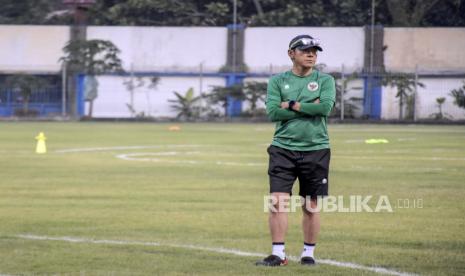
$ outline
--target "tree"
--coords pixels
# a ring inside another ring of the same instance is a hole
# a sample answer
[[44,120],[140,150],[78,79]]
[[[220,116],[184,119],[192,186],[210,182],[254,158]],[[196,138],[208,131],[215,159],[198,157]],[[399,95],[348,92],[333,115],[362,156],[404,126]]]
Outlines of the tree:
[[21,99],[23,103],[23,109],[21,113],[26,116],[31,115],[29,109],[29,105],[30,97],[39,90],[45,88],[48,84],[48,82],[42,78],[36,76],[23,74],[18,74],[7,77],[5,81],[5,86],[19,92],[21,95]]
[[55,20],[48,16],[52,12],[58,10],[61,5],[61,0],[14,0],[16,1],[8,0],[0,0],[0,24],[53,24],[60,23],[53,21]]
[[160,26],[164,25],[181,26],[195,25],[200,26],[210,25],[219,26],[223,26],[230,23],[231,19],[230,11],[231,1],[222,1],[192,0],[188,1],[170,0],[133,0],[129,1],[119,1],[117,4],[112,1],[106,3],[102,3],[98,6],[91,9],[91,13],[97,15],[92,18],[102,18],[108,23],[112,25],[137,25],[150,26],[155,25]]
[[421,26],[447,26],[451,27],[458,26],[465,26],[465,0],[443,0],[440,4],[435,6],[430,12],[425,15],[421,23]]
[[[166,26],[224,26],[232,23],[233,0],[131,0],[127,1],[117,0],[100,0],[89,8],[89,16],[88,23],[94,25]],[[372,0],[290,0],[286,1],[270,0],[237,0],[237,13],[238,23],[250,26],[361,26],[369,24],[371,17],[370,13]],[[386,26],[465,26],[465,0],[376,0],[375,23]],[[64,7],[61,0],[0,0],[0,24],[52,24],[63,25],[73,23],[73,14]]]
[[437,114],[435,114],[435,119],[443,119],[444,117],[442,110],[442,105],[445,103],[446,99],[445,97],[441,97],[436,99],[437,105],[439,110]]
[[[140,117],[150,116],[151,104],[150,95],[148,91],[146,92],[148,108],[148,113],[143,112],[139,112],[135,109],[134,100],[136,90],[145,86],[146,84],[144,77],[139,77],[141,76],[136,77],[135,82],[133,76],[132,76],[124,81],[123,82],[130,94],[130,102],[126,104],[133,117],[137,117],[142,118]],[[159,77],[153,76],[149,78],[149,83],[146,88],[150,90],[152,89],[156,89],[159,83]]]
[[173,92],[177,98],[175,100],[171,99],[167,101],[174,103],[170,106],[178,113],[177,115],[177,119],[191,120],[199,116],[200,110],[199,108],[195,106],[197,102],[202,98],[199,96],[195,97],[193,88],[189,88],[184,95],[182,95],[174,90]]
[[212,93],[203,96],[210,104],[215,105],[220,105],[224,110],[224,116],[228,115],[227,109],[229,102],[233,99],[242,100],[244,99],[243,86],[240,84],[227,87],[219,86],[213,86]]
[[399,99],[399,120],[402,120],[404,118],[403,114],[404,104],[408,104],[407,108],[410,109],[408,113],[409,118],[413,117],[413,111],[414,113],[413,106],[414,96],[412,95],[416,85],[421,87],[425,87],[423,83],[415,81],[415,77],[411,74],[401,73],[397,74],[389,73],[383,78],[382,83],[384,86],[388,85],[392,87],[396,87],[397,91],[396,97],[400,98]]
[[[336,100],[333,110],[332,108],[331,116],[340,116],[343,109],[344,114],[344,118],[353,118],[355,110],[359,109],[359,103],[363,101],[363,98],[355,97],[351,97],[346,100],[344,96],[348,91],[348,85],[350,82],[359,78],[357,73],[354,73],[343,79],[336,79],[336,85],[335,83],[336,93]],[[362,87],[352,87],[351,90],[362,90]],[[343,101],[344,105],[342,109],[341,102],[342,102],[341,98],[345,99]]]
[[452,90],[450,94],[454,99],[454,105],[455,103],[458,107],[465,108],[465,81],[463,81],[463,86],[459,88]]
[[[63,49],[65,56],[61,57],[60,61],[65,62],[69,69],[90,76],[91,79],[100,74],[107,73],[116,73],[123,72],[121,59],[119,57],[120,50],[110,41],[102,40],[77,40],[75,41],[70,41]],[[85,100],[90,103],[88,116],[92,118],[93,106],[93,102],[98,96],[96,89],[90,88],[85,88],[93,92],[87,94]],[[98,83],[95,78],[92,85],[97,87]]]
[[432,10],[439,1],[440,0],[386,0],[392,19],[392,25],[397,26],[420,26],[420,24],[425,17],[428,12]]
[[260,82],[255,81],[251,82],[247,82],[244,86],[243,93],[244,93],[243,98],[244,100],[249,102],[250,104],[250,111],[252,115],[257,115],[257,103],[260,102],[264,102],[266,98],[267,90],[267,83],[265,82]]
[[280,9],[275,9],[265,13],[261,15],[252,15],[250,18],[250,25],[267,26],[292,26],[303,25],[304,21],[304,16],[305,10],[291,3],[288,3]]

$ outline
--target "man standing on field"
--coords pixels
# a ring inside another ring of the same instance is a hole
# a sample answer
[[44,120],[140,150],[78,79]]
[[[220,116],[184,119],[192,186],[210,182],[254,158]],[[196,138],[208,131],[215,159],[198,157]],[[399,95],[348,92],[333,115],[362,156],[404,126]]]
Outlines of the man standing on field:
[[330,158],[329,139],[327,129],[327,118],[335,102],[335,81],[330,75],[322,73],[314,69],[318,51],[323,51],[318,40],[308,35],[299,35],[291,40],[289,45],[288,54],[293,63],[292,70],[273,76],[268,83],[266,107],[268,116],[276,125],[273,141],[268,149],[269,159],[269,177],[271,198],[273,203],[269,216],[269,225],[272,241],[272,254],[255,264],[257,265],[274,266],[286,265],[288,261],[285,252],[285,237],[288,226],[288,216],[283,207],[289,200],[294,182],[298,177],[299,183],[299,195],[305,198],[302,223],[303,237],[303,247],[300,264],[305,265],[315,265],[314,251],[320,227],[320,218],[317,210],[317,197],[328,196],[328,174]]

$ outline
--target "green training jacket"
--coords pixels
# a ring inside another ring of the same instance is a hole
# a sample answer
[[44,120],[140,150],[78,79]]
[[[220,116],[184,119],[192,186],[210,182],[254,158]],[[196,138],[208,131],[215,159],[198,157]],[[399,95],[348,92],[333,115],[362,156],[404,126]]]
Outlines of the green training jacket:
[[[311,75],[302,77],[295,75],[291,70],[274,76],[269,80],[267,91],[266,107],[267,115],[271,121],[277,122],[272,144],[279,147],[296,151],[309,151],[322,149],[330,147],[327,129],[327,117],[331,111],[335,101],[335,82],[333,77],[327,74],[314,70]],[[299,112],[280,108],[281,102],[289,101],[293,100],[301,103],[301,108]],[[320,103],[311,103],[318,98],[320,99]]]

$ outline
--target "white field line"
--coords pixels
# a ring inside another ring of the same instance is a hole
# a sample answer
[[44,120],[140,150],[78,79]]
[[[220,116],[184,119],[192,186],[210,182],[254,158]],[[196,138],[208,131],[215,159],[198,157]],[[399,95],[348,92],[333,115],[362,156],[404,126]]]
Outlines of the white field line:
[[[199,154],[203,153],[198,151],[194,152],[181,152],[172,151],[168,152],[146,152],[134,153],[120,154],[116,155],[116,158],[128,161],[157,162],[163,163],[184,164],[210,164],[236,166],[264,166],[268,163],[260,162],[234,162],[224,161],[218,160],[214,162],[201,161],[197,160],[188,160],[184,159],[180,160],[165,160],[156,157],[161,156],[168,156],[191,155]],[[412,158],[405,157],[401,157],[393,156],[389,157],[369,156],[364,156],[336,155],[332,157],[336,159],[340,158],[358,160],[356,159],[367,160],[400,160],[404,161],[407,160],[430,161],[465,161],[465,158],[434,157],[417,157],[419,158],[411,157]],[[154,158],[148,156],[156,156]]]
[[[345,143],[365,143],[365,140],[367,139],[347,139],[349,140],[344,140]],[[414,138],[398,138],[394,140],[401,142],[406,141],[415,141],[418,139]]]
[[[218,253],[235,255],[239,256],[256,257],[264,258],[267,255],[260,253],[248,252],[234,249],[211,247],[192,245],[166,244],[155,242],[126,241],[118,240],[97,240],[84,238],[70,237],[55,237],[32,235],[17,235],[18,238],[32,240],[55,241],[61,241],[73,243],[103,244],[126,245],[153,246],[160,246],[177,248],[199,250]],[[326,259],[318,259],[318,263],[340,267],[369,271],[381,274],[407,276],[418,275],[380,267],[372,267],[346,262],[342,262]],[[289,260],[296,262],[298,262],[300,258],[293,256],[289,256]]]
[[263,166],[267,165],[267,163],[253,162],[230,162],[218,161],[214,164],[220,165],[233,166]]
[[178,144],[180,145],[162,145],[140,146],[125,146],[107,147],[103,147],[81,148],[74,148],[68,149],[56,150],[55,153],[71,153],[88,152],[109,151],[130,150],[147,149],[168,148],[180,148],[201,147],[205,147],[209,145]]
[[[233,162],[220,160],[207,162],[208,161],[190,160],[169,160],[158,158],[151,158],[146,156],[172,156],[181,154],[190,155],[207,153],[202,151],[192,152],[181,152],[171,151],[169,152],[147,152],[129,153],[116,155],[117,158],[128,161],[156,162],[163,163],[195,165],[204,164],[213,164],[221,166],[265,166],[268,164],[264,162]],[[176,144],[166,145],[136,146],[99,147],[87,148],[76,148],[57,150],[56,153],[79,153],[94,152],[115,151],[128,150],[151,149],[190,148],[211,147],[211,145],[178,144]],[[465,161],[465,157],[438,157],[437,156],[425,157],[387,156],[383,157],[365,155],[361,156],[353,155],[337,155],[337,154],[332,157],[336,159],[369,160],[388,160],[411,161]],[[404,150],[388,150],[384,153],[404,153]],[[216,157],[222,155],[229,156],[228,154],[220,153],[215,153]],[[368,150],[366,153],[373,152]],[[230,156],[238,156],[233,154]],[[253,155],[247,154],[249,156]]]
[[359,159],[368,160],[393,160],[408,161],[406,160],[413,161],[465,161],[465,157],[434,157],[413,157],[397,156],[399,157],[393,156],[388,156],[384,157],[376,156],[357,156],[351,155],[353,156],[347,155],[348,156],[340,155],[334,155],[331,157],[335,159],[342,158],[346,158],[355,160]]
[[385,129],[381,128],[382,129],[370,128],[356,128],[334,127],[330,127],[329,132],[345,132],[343,133],[350,132],[382,132],[380,133],[387,132],[396,132],[403,133],[401,132],[414,133],[442,133],[440,134],[447,133],[460,133],[465,134],[465,128],[457,129],[427,129],[405,128],[389,128]]
[[345,143],[364,143],[365,141],[365,139],[347,139],[349,140],[344,140]]
[[407,138],[397,138],[397,141],[415,141],[418,139],[411,137]]
[[[189,148],[206,147],[210,147],[213,145],[199,145],[181,144],[177,145],[174,144],[170,145],[163,145],[141,146],[128,146],[106,147],[80,148],[74,148],[68,149],[56,150],[55,153],[71,153],[88,152],[109,151],[132,150],[137,149],[157,149],[180,148]],[[432,161],[465,161],[465,157],[438,157],[434,156],[428,157],[420,157],[416,158],[414,157],[410,157],[401,156],[403,157],[390,156],[382,157],[374,156],[340,155],[333,155],[334,158],[368,159],[373,160],[379,159],[396,160],[409,160]],[[134,157],[136,154],[145,155],[155,155],[159,153],[145,153],[134,153]],[[369,153],[374,151],[366,150],[368,151],[357,151],[353,153]],[[383,152],[390,153],[398,153],[394,150],[388,151]],[[126,155],[130,156],[133,154],[128,154]],[[400,150],[399,153],[404,151]],[[195,152],[198,153],[204,153],[202,152]],[[404,152],[409,152],[407,150]],[[219,154],[214,154],[217,156]]]
[[180,160],[164,160],[159,158],[147,157],[148,156],[166,156],[189,155],[193,155],[202,153],[200,152],[178,152],[172,151],[170,152],[144,153],[136,153],[122,154],[116,155],[116,159],[117,158],[128,161],[154,162],[166,163],[183,164],[211,164],[231,166],[263,166],[267,163],[241,162],[236,162],[218,161],[212,162],[193,160],[188,160],[184,159]]
[[[446,169],[441,167],[427,168],[429,167],[413,168],[405,169],[405,167],[401,167],[397,168],[394,168],[394,170],[402,170],[402,172],[415,173],[421,173],[436,172],[445,171]],[[386,171],[391,169],[392,168],[388,168],[379,166],[366,166],[352,165],[351,167],[350,165],[350,170],[363,171]],[[447,169],[447,171],[460,171],[457,169]]]

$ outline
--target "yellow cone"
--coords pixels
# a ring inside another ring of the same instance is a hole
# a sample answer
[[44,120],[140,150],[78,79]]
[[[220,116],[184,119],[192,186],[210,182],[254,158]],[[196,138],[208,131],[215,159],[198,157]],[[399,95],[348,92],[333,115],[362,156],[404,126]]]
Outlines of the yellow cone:
[[46,138],[43,132],[40,132],[38,136],[35,137],[36,141],[37,139],[36,153],[38,154],[42,154],[46,153],[46,144],[45,142]]

